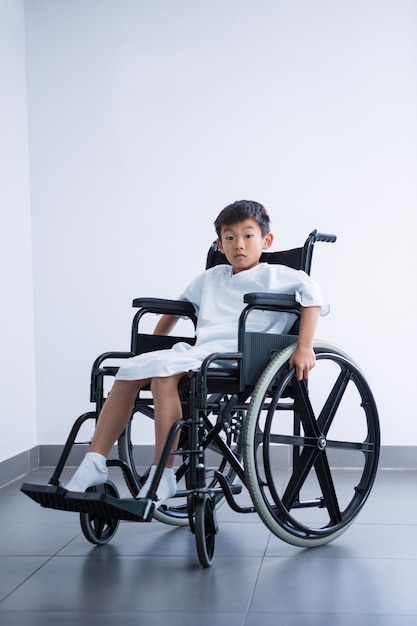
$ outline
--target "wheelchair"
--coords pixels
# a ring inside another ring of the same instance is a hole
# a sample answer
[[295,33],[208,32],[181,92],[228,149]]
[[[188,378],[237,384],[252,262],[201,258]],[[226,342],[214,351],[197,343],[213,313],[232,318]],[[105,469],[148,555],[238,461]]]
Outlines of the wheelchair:
[[[204,568],[212,565],[218,528],[216,511],[225,501],[237,513],[257,513],[272,533],[286,542],[302,548],[321,546],[334,540],[349,528],[367,500],[376,476],[380,446],[380,433],[377,407],[369,385],[359,367],[346,352],[330,342],[315,340],[316,365],[307,380],[297,381],[288,364],[296,343],[301,309],[292,296],[269,293],[249,293],[244,296],[245,307],[239,319],[238,352],[210,354],[197,371],[190,371],[178,385],[184,414],[171,430],[146,498],[135,498],[149,473],[133,444],[133,427],[137,414],[153,419],[152,397],[144,389],[138,394],[129,423],[117,442],[118,458],[106,462],[121,469],[131,497],[121,499],[115,485],[109,481],[82,494],[67,492],[60,482],[60,477],[83,424],[97,419],[106,397],[105,380],[113,378],[118,369],[113,359],[125,359],[141,353],[172,347],[178,340],[193,343],[194,337],[158,336],[142,332],[144,315],[168,313],[190,319],[195,330],[197,320],[193,305],[187,302],[150,298],[135,298],[132,306],[138,309],[133,319],[130,352],[106,352],[98,357],[92,366],[90,399],[96,409],[80,416],[74,424],[48,485],[23,484],[20,490],[44,507],[79,512],[82,531],[86,539],[96,545],[106,544],[115,535],[120,521],[149,522],[154,518],[166,524],[189,527],[194,535],[199,562]],[[300,248],[277,252],[264,252],[260,262],[283,264],[310,273],[315,242],[336,242],[336,237],[313,230]],[[253,310],[294,312],[296,321],[291,331],[284,335],[247,332],[247,320]],[[155,511],[156,491],[169,454],[174,454],[177,491],[174,497]],[[214,243],[208,253],[205,269],[227,262]],[[243,486],[249,491],[250,503],[242,504],[238,498]],[[172,444],[180,432],[178,448],[171,453]]]

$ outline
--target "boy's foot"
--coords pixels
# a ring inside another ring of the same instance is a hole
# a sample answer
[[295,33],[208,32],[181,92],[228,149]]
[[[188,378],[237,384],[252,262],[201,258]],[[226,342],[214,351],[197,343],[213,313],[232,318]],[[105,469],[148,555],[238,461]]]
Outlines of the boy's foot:
[[[170,498],[174,496],[176,492],[176,477],[173,468],[165,468],[162,475],[157,491],[158,500],[155,503],[155,510],[159,508],[163,504]],[[147,480],[139,492],[137,498],[146,498],[149,489],[155,473],[156,466],[152,466]]]
[[84,492],[90,487],[96,486],[105,483],[108,477],[108,471],[106,463],[106,459],[103,455],[96,453],[87,453],[84,459],[68,484],[65,485],[65,489],[69,491]]

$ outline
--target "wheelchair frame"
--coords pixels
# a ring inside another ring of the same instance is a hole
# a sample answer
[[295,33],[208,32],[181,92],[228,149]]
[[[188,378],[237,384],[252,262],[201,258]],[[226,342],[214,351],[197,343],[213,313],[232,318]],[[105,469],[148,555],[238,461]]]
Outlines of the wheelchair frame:
[[[68,492],[61,486],[60,477],[82,426],[88,419],[96,420],[105,400],[104,379],[115,375],[118,367],[104,364],[110,359],[123,359],[145,352],[171,347],[177,341],[194,342],[192,338],[139,334],[139,326],[144,314],[166,313],[188,317],[196,327],[195,307],[186,302],[149,298],[134,299],[133,306],[139,309],[132,320],[131,352],[106,352],[97,358],[92,367],[90,398],[96,410],[81,415],[74,424],[48,485],[23,484],[20,490],[45,507],[78,512],[83,533],[90,542],[99,545],[109,542],[116,532],[120,520],[148,522],[154,517],[164,523],[189,526],[195,535],[198,558],[204,568],[213,563],[217,531],[216,510],[225,500],[233,510],[242,513],[257,512],[270,531],[285,541],[301,547],[313,547],[333,541],[352,524],[370,493],[377,471],[380,443],[378,413],[371,390],[358,366],[343,350],[327,342],[315,341],[316,368],[331,376],[330,395],[314,401],[313,381],[297,381],[287,365],[297,342],[297,334],[275,335],[246,332],[246,320],[253,310],[284,311],[300,315],[300,307],[290,295],[251,293],[244,296],[246,305],[239,319],[238,349],[236,353],[215,353],[206,358],[197,372],[190,372],[179,384],[184,416],[172,427],[146,498],[135,499],[149,472],[138,474],[131,438],[132,419],[136,411],[153,418],[152,400],[138,395],[130,422],[118,440],[118,458],[106,462],[121,469],[132,498],[120,498],[116,486],[109,481],[82,494]],[[278,262],[310,273],[314,244],[319,241],[334,242],[337,237],[315,231],[308,237],[303,247],[281,252],[264,253],[261,262]],[[154,507],[158,485],[169,454],[176,454],[180,461],[176,471],[179,488],[174,498],[156,511]],[[214,243],[208,252],[206,268],[226,261]],[[343,480],[343,468],[347,458],[354,459],[351,484]],[[347,418],[363,433],[358,441],[346,434]],[[244,485],[252,498],[250,504],[242,505],[236,500]],[[180,442],[176,451],[171,452],[172,444],[180,431]],[[319,394],[325,386],[320,379]]]

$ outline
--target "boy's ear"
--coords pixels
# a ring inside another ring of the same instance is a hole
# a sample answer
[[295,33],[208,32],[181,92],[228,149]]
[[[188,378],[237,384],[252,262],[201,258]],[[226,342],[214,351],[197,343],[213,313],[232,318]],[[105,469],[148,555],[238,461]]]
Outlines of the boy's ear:
[[216,241],[217,246],[219,251],[224,254],[224,250],[222,246],[221,240],[218,238]]
[[265,236],[264,241],[263,248],[264,250],[269,249],[273,242],[274,236],[272,233],[269,233]]

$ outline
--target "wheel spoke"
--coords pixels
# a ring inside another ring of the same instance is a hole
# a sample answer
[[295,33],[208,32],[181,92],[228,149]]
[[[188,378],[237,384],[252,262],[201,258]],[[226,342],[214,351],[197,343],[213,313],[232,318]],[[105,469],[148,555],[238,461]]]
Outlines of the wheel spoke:
[[342,518],[331,472],[328,461],[327,454],[324,452],[317,457],[315,464],[316,473],[321,487],[325,505],[328,511],[332,523],[336,524],[340,522]]
[[271,434],[269,437],[269,441],[270,443],[291,445],[296,446],[300,446],[317,447],[317,438],[307,437],[296,435],[289,435]]
[[367,442],[352,442],[344,441],[326,440],[326,447],[329,448],[359,451],[365,453],[375,453],[375,444]]
[[107,525],[105,519],[101,517],[97,517],[99,518],[93,518],[95,519],[91,521],[94,527],[95,532],[98,538],[101,538],[103,532]]
[[317,421],[319,430],[323,435],[327,434],[335,416],[348,384],[351,379],[351,373],[344,369],[339,375],[319,416]]
[[302,488],[319,453],[318,448],[304,448],[294,465],[293,471],[284,493],[281,499],[283,504],[287,510],[290,510],[294,504],[298,499],[301,488]]
[[320,434],[312,405],[309,398],[305,381],[294,381],[294,390],[296,410],[302,423],[305,434],[309,437],[313,437],[318,438]]

